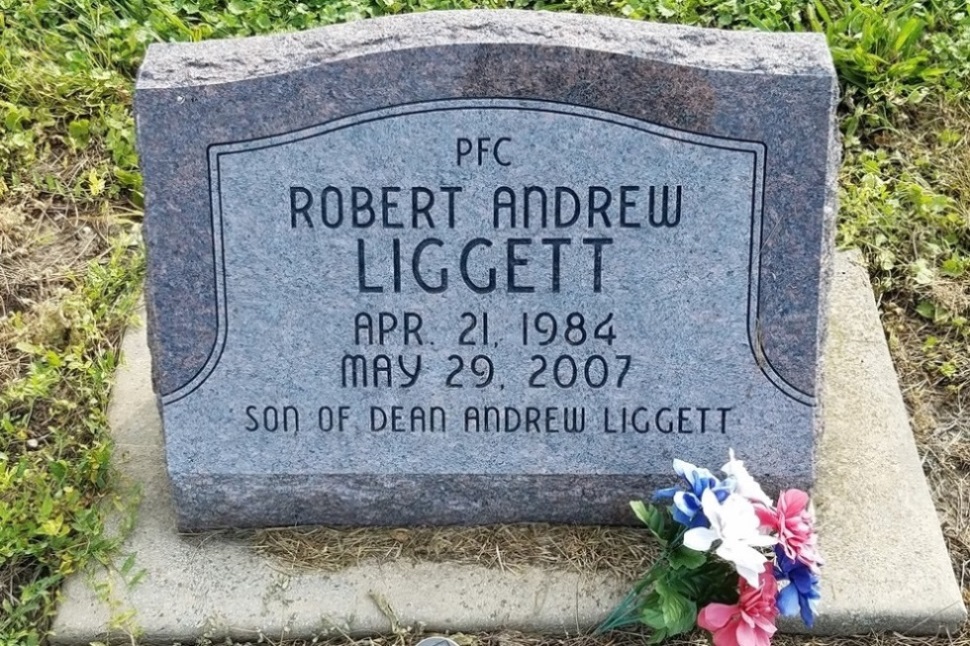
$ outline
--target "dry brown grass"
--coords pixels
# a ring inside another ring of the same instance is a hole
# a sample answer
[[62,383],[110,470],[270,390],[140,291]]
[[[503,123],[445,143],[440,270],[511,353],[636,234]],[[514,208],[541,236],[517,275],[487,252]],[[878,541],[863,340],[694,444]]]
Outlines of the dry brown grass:
[[958,582],[963,590],[965,600],[970,604],[970,388],[940,388],[932,374],[928,374],[922,365],[922,340],[925,336],[922,323],[909,317],[889,316],[885,319],[891,327],[895,342],[893,354],[911,416],[912,424],[923,466],[935,503]]
[[103,254],[108,248],[109,226],[104,219],[94,214],[77,214],[52,200],[42,201],[34,200],[8,201],[0,203],[0,330],[0,384],[6,384],[23,375],[29,363],[29,356],[17,348],[18,343],[26,342],[37,345],[62,346],[68,331],[60,304],[70,293],[72,278],[83,274],[87,263]]
[[260,530],[253,537],[254,549],[275,559],[284,566],[332,571],[367,561],[385,562],[400,559],[464,564],[507,569],[532,566],[588,572],[607,572],[625,578],[645,570],[659,553],[659,546],[650,539],[646,530],[637,528],[532,524],[469,527],[371,528],[349,529],[321,528]]
[[[911,313],[915,304],[907,294],[887,294],[882,308],[883,319],[897,371],[911,418],[914,433],[956,575],[966,601],[970,604],[970,331],[951,323],[936,324]],[[925,112],[919,127],[896,133],[894,146],[915,157],[922,157],[932,164],[938,180],[937,188],[953,199],[964,237],[970,237],[970,105],[941,104]],[[941,277],[923,289],[952,316],[970,318],[970,277],[966,273],[958,278]],[[946,360],[956,367],[955,374],[945,378],[937,367]],[[932,350],[926,349],[925,340],[934,336],[944,340]],[[970,629],[965,629],[961,639],[970,639]]]
[[[461,646],[646,646],[645,634],[635,631],[616,631],[606,635],[594,635],[588,634],[560,636],[531,634],[514,631],[471,634],[460,633],[447,635]],[[772,641],[773,646],[970,646],[970,633],[963,632],[956,635],[936,637],[910,637],[893,633],[862,635],[850,637],[814,637],[790,635],[776,635]],[[398,634],[360,639],[355,639],[345,636],[329,636],[310,641],[278,640],[270,636],[264,636],[257,642],[263,644],[285,644],[289,646],[301,646],[313,644],[320,646],[414,646],[429,634],[410,632],[402,629]],[[710,638],[704,633],[698,632],[689,636],[671,639],[664,642],[665,646],[711,646]],[[215,646],[210,642],[198,642],[198,646]]]

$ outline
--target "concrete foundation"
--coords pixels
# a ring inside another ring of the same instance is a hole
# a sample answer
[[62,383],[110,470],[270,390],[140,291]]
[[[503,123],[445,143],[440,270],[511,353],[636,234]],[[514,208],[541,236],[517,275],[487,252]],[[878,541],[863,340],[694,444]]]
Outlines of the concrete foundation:
[[[244,540],[219,533],[191,536],[178,534],[164,462],[160,423],[149,376],[150,359],[143,329],[129,332],[110,412],[118,469],[142,490],[136,523],[118,557],[117,570],[100,569],[69,578],[53,628],[53,644],[79,644],[97,640],[191,642],[202,636],[251,640],[262,634],[272,639],[309,637],[337,630],[353,635],[391,632],[392,622],[379,603],[392,610],[401,625],[439,632],[514,629],[533,632],[574,633],[586,630],[604,618],[630,585],[613,577],[532,568],[514,572],[474,567],[401,561],[382,565],[360,565],[336,573],[282,572],[278,564],[256,554]],[[824,557],[821,612],[815,634],[856,634],[879,630],[928,635],[955,629],[967,618],[922,469],[866,272],[855,253],[838,255],[831,295],[829,335],[824,357],[826,372],[822,395],[826,431],[818,443],[818,479],[813,493]],[[120,565],[133,553],[133,566],[123,576]],[[781,629],[799,632],[798,620],[785,622]],[[145,573],[136,584],[125,583],[143,569]]]

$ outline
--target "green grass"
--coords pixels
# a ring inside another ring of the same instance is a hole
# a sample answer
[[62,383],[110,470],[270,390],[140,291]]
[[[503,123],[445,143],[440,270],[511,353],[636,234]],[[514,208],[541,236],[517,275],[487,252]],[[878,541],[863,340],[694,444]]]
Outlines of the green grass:
[[93,261],[82,276],[68,277],[64,283],[72,288],[58,303],[56,341],[39,337],[27,324],[28,318],[16,312],[7,317],[4,341],[11,342],[26,359],[23,375],[6,383],[0,393],[0,528],[0,556],[4,586],[13,585],[18,595],[4,595],[0,603],[0,643],[36,643],[43,633],[36,624],[49,613],[56,589],[62,578],[92,558],[105,558],[113,543],[102,536],[103,520],[95,503],[109,489],[110,447],[104,432],[109,385],[118,360],[118,339],[136,300],[142,275],[142,255],[118,243],[102,262]]
[[[0,282],[0,644],[42,642],[62,577],[109,552],[98,504],[111,492],[106,404],[121,332],[134,306],[143,273],[142,250],[129,242],[139,226],[142,197],[131,110],[134,74],[149,42],[188,41],[291,30],[411,11],[481,7],[562,10],[734,29],[811,30],[827,33],[843,87],[841,123],[845,146],[839,243],[861,247],[870,261],[875,284],[897,348],[908,347],[906,373],[927,384],[935,407],[959,409],[966,397],[970,368],[970,325],[970,115],[959,107],[970,99],[970,16],[963,0],[830,0],[807,2],[788,0],[345,0],[0,0],[0,260],[21,262],[25,272]],[[94,230],[94,242],[81,249],[75,238],[86,228]],[[956,558],[970,558],[958,545],[968,537],[948,535]]]

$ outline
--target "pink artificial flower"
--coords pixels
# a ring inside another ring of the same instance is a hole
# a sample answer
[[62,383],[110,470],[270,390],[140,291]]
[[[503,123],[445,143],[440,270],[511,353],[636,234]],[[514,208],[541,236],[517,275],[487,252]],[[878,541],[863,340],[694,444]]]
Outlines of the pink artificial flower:
[[756,512],[762,525],[777,534],[779,544],[789,559],[800,562],[809,567],[813,572],[818,573],[821,560],[817,547],[817,535],[814,529],[814,521],[808,509],[809,495],[802,490],[792,489],[780,492],[777,508],[772,509],[756,504]]
[[712,603],[702,608],[698,615],[697,625],[712,633],[714,646],[770,646],[771,638],[776,631],[775,620],[778,614],[776,603],[777,585],[772,566],[769,562],[759,577],[759,587],[752,587],[744,578],[739,579],[739,602],[733,605]]

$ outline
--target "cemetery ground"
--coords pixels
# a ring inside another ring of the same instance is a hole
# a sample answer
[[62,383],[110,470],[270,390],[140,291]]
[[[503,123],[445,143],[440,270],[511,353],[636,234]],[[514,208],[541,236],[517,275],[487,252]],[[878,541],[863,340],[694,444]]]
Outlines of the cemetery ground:
[[[723,28],[825,31],[833,50],[843,95],[840,113],[844,147],[838,237],[840,246],[861,248],[868,262],[881,312],[956,575],[970,604],[970,155],[970,9],[964,0],[839,0],[797,1],[645,0],[306,0],[302,2],[222,0],[0,0],[0,466],[0,643],[42,643],[63,577],[92,562],[107,562],[115,543],[104,534],[104,512],[112,506],[130,507],[133,494],[113,485],[105,412],[123,330],[135,315],[145,263],[139,239],[142,199],[131,108],[134,75],[148,43],[268,33],[423,9],[506,7],[588,12]],[[362,558],[474,559],[500,568],[538,560],[551,567],[623,571],[636,577],[651,553],[635,530],[531,527],[468,529],[322,530],[312,537],[263,531],[253,538],[260,549],[277,551],[324,568],[338,568]],[[460,636],[460,646],[509,644],[586,646],[642,642],[638,635],[562,638],[502,634]],[[895,643],[899,636],[875,635],[854,639],[782,638],[777,643]],[[970,626],[957,635],[906,642],[970,644]],[[404,632],[371,641],[380,644],[406,644],[414,638]],[[138,577],[137,563],[126,563],[132,585]]]

